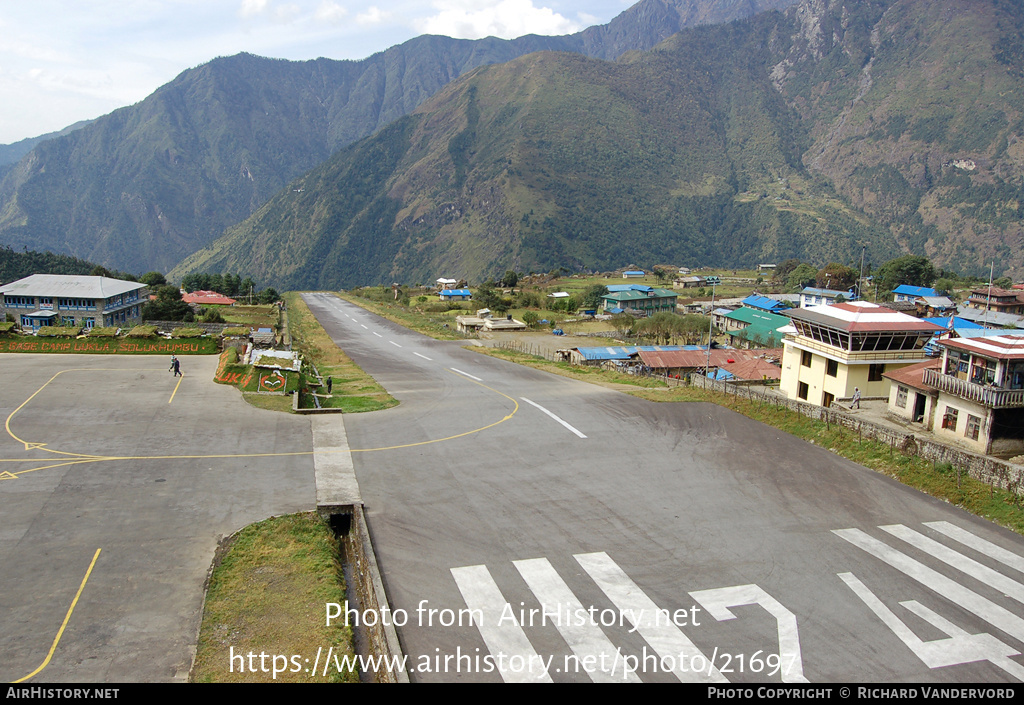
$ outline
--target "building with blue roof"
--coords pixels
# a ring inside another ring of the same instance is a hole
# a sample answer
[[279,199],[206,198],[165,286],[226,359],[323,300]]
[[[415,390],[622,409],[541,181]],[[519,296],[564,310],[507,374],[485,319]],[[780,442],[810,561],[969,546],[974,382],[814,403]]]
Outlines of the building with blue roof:
[[940,295],[934,288],[906,285],[901,285],[892,291],[895,301],[910,301],[912,302],[921,297],[936,297]]
[[784,303],[769,297],[756,294],[752,294],[741,302],[743,306],[771,313],[780,313],[790,307]]
[[449,301],[454,300],[468,300],[472,298],[470,289],[446,289],[439,292],[439,296],[441,300]]

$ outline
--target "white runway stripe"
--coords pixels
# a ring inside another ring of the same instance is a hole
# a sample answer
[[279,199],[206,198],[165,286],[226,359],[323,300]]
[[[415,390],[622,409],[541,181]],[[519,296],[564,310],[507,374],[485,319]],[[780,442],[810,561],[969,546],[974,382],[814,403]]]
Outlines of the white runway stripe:
[[1024,557],[1007,550],[975,535],[948,522],[941,521],[937,522],[926,522],[924,525],[974,550],[1020,572],[1024,572]]
[[515,566],[541,604],[546,613],[554,616],[547,618],[547,623],[555,626],[581,664],[593,664],[597,670],[584,669],[594,682],[603,683],[630,682],[639,683],[640,679],[634,673],[625,670],[619,652],[551,565],[547,559],[538,559],[514,561]]
[[432,361],[432,359],[428,357],[417,352],[414,352],[413,354],[426,360],[431,361]]
[[535,407],[553,419],[579,437],[586,440],[587,436],[547,409],[540,405],[526,398],[520,398],[525,402]]
[[838,536],[895,568],[947,599],[978,616],[992,625],[1019,640],[1024,641],[1024,620],[1011,612],[910,557],[877,540],[858,529],[832,530]]
[[903,525],[879,526],[879,528],[889,533],[974,578],[997,589],[1004,594],[1019,602],[1024,603],[1024,586],[994,570],[958,552]]
[[466,377],[474,380],[480,382],[483,380],[480,378],[455,368],[448,368],[455,372]]
[[[632,623],[636,630],[661,657],[674,659],[678,666],[673,672],[682,682],[729,682],[671,620],[663,615],[657,606],[606,553],[576,554],[576,559],[621,613]],[[705,668],[699,672],[683,667],[694,663],[705,664]]]
[[536,652],[526,635],[514,618],[502,617],[508,604],[485,565],[451,568],[452,574],[468,608],[474,611],[474,621],[478,621],[478,614],[483,617],[476,625],[492,656],[503,655],[497,662],[499,672],[505,682],[553,682],[541,658]]

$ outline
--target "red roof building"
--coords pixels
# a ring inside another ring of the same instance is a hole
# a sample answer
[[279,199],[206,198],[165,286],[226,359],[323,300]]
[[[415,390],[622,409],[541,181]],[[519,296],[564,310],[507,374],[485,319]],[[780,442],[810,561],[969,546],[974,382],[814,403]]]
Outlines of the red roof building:
[[213,291],[207,291],[199,290],[189,293],[183,293],[182,298],[186,303],[202,305],[233,305],[236,300]]

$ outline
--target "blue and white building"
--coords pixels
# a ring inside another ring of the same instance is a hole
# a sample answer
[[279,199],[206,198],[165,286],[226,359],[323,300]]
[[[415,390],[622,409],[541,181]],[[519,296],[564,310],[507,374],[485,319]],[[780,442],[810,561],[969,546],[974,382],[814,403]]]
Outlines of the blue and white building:
[[0,287],[4,314],[9,314],[25,329],[37,329],[47,326],[64,326],[90,329],[97,326],[127,326],[141,323],[141,310],[148,297],[146,284],[98,276],[35,274]]

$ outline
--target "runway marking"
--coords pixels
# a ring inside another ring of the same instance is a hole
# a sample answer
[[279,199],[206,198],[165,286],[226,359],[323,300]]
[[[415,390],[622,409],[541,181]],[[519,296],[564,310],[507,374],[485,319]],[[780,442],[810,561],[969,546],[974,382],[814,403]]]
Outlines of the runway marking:
[[[616,607],[620,614],[630,621],[635,629],[662,658],[672,658],[677,667],[672,671],[681,682],[728,682],[724,675],[710,662],[690,639],[675,624],[657,618],[661,612],[657,606],[629,576],[604,552],[574,555],[579,563]],[[681,664],[708,663],[707,670],[698,672],[681,666]]]
[[916,601],[904,601],[899,604],[948,635],[948,639],[939,639],[926,642],[919,637],[861,581],[851,573],[837,574],[847,585],[903,643],[931,669],[981,661],[988,661],[1001,668],[1020,680],[1024,680],[1024,667],[1008,658],[1020,653],[988,633],[971,634]]
[[27,675],[17,680],[12,683],[20,683],[36,675],[44,669],[50,662],[82,593],[101,552],[100,547],[95,551],[94,555],[60,627],[46,657],[40,666]]
[[394,341],[387,341],[391,344],[397,347],[402,348],[403,346],[399,344]]
[[368,330],[368,326],[367,326],[364,324],[360,324],[363,328]]
[[373,333],[376,337],[383,338],[382,334],[378,333],[375,330]]
[[431,361],[432,361],[432,359],[428,357],[417,352],[414,352],[413,354],[426,360]]
[[177,382],[170,398],[168,401],[168,405],[172,402],[185,375],[182,373]]
[[550,417],[576,435],[585,440],[587,436],[552,412],[540,405],[526,398],[521,398],[522,400],[535,407]]
[[945,598],[967,610],[999,629],[1019,640],[1024,642],[1024,620],[1008,610],[965,587],[858,529],[833,530],[834,534],[881,560]]
[[718,621],[734,620],[736,616],[729,608],[756,604],[763,608],[776,619],[780,662],[783,682],[790,683],[809,683],[803,672],[802,657],[796,615],[758,585],[751,584],[691,592],[690,595],[699,603]]
[[924,525],[1007,566],[1024,573],[1024,558],[984,539],[978,537],[950,523],[943,521],[937,522],[925,522]]
[[587,671],[593,681],[599,683],[642,682],[635,673],[626,670],[620,654],[592,617],[585,621],[566,618],[561,619],[562,609],[568,615],[586,615],[586,609],[551,565],[546,558],[538,559],[512,561],[533,593],[544,606],[557,605],[560,619],[554,620],[557,630],[581,663],[600,665],[598,669]]
[[994,570],[954,550],[903,525],[879,526],[879,528],[904,541],[985,584],[992,586],[1005,595],[1024,604],[1024,586]]
[[482,379],[460,370],[456,368],[448,368],[452,371],[478,382],[482,382]]
[[478,565],[450,569],[461,594],[484,641],[492,654],[503,654],[505,658],[498,660],[497,664],[500,675],[505,682],[553,682],[543,659],[537,654],[522,628],[513,617],[506,614],[507,602],[485,566]]

